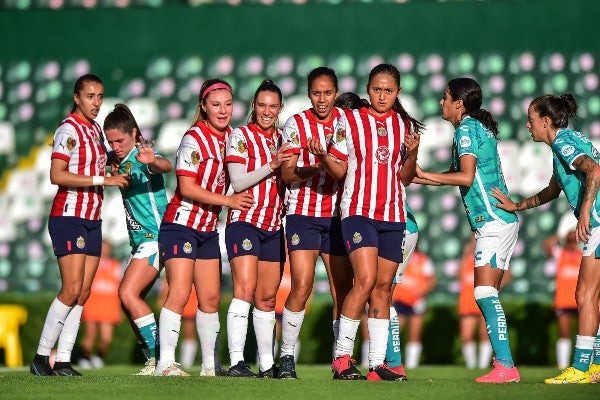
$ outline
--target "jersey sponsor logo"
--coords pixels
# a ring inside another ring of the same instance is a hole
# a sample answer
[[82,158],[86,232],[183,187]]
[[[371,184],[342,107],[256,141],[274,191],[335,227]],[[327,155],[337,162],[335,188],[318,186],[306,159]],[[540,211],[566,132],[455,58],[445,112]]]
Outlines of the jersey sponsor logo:
[[470,146],[471,146],[472,143],[470,138],[468,137],[461,137],[460,140],[460,145],[462,148],[466,148]]
[[377,161],[381,164],[387,164],[389,161],[390,156],[390,152],[388,148],[385,146],[382,146],[378,147],[375,153],[375,157]]
[[242,248],[247,251],[251,250],[252,248],[252,242],[247,238],[245,238],[242,242]]
[[357,244],[361,242],[362,240],[362,236],[359,232],[355,232],[352,239],[354,244]]
[[239,140],[237,144],[237,151],[242,154],[246,153],[247,149],[247,145],[246,144],[243,140]]
[[191,254],[192,250],[192,246],[190,242],[185,242],[187,243],[184,243],[182,250],[187,254]]
[[77,143],[76,139],[72,137],[69,137],[66,142],[66,146],[69,151],[71,151],[76,147]]
[[300,240],[299,235],[296,233],[294,233],[291,238],[291,244],[295,246],[299,244]]
[[191,152],[190,158],[191,156],[191,161],[192,165],[196,165],[199,163],[200,157],[199,152],[195,150]]
[[85,244],[85,239],[81,236],[79,236],[76,241],[76,246],[80,249],[81,249],[85,248],[86,242]]
[[575,152],[575,148],[571,145],[566,145],[562,147],[560,151],[563,156],[567,157],[571,155]]

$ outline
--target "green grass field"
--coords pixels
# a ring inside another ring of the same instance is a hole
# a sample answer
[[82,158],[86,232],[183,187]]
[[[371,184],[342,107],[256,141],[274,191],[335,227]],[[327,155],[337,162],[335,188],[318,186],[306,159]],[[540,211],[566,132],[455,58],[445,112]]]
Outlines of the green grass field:
[[24,369],[18,371],[5,369],[0,370],[0,399],[71,400],[118,400],[177,399],[235,400],[242,399],[273,400],[308,399],[313,400],[340,400],[359,399],[363,400],[390,399],[402,400],[423,399],[443,400],[448,399],[486,400],[513,399],[543,400],[566,399],[573,400],[600,399],[600,384],[576,385],[544,385],[542,379],[556,374],[557,370],[553,368],[531,367],[520,367],[522,383],[499,385],[477,384],[472,380],[483,372],[454,366],[425,366],[408,371],[409,382],[332,381],[329,366],[298,366],[299,380],[268,380],[214,377],[210,378],[198,377],[198,368],[192,369],[193,376],[189,378],[169,377],[139,377],[130,375],[137,372],[135,366],[123,366],[112,366],[97,370],[84,371],[84,378],[55,377],[43,378],[34,376]]

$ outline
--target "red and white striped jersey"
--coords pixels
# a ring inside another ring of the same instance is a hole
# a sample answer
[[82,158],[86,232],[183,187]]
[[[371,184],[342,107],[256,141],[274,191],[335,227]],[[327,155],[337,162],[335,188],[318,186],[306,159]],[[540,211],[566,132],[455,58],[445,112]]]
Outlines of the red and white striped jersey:
[[349,216],[362,216],[376,220],[390,222],[406,222],[405,191],[400,179],[400,174],[406,154],[405,145],[405,135],[410,134],[412,122],[404,119],[392,109],[388,114],[380,117],[372,115],[365,106],[358,110],[346,110],[339,121],[331,144],[330,153],[342,160],[347,161],[348,165],[340,207],[342,219]]
[[[283,185],[279,169],[271,173],[257,184],[246,190],[254,196],[254,206],[245,211],[229,209],[227,223],[241,221],[249,223],[261,229],[269,231],[278,231],[281,227],[281,222],[283,207]],[[268,163],[274,158],[281,144],[281,132],[279,128],[273,135],[262,130],[254,123],[234,129],[229,137],[226,153],[226,163],[236,163],[245,164],[247,173],[256,170]],[[236,177],[230,177],[232,181]]]
[[[100,125],[94,121],[91,123],[74,114],[69,114],[59,125],[54,135],[52,158],[62,159],[68,163],[67,171],[74,174],[92,176],[104,176],[107,160],[107,156],[103,141],[102,131]],[[103,197],[103,186],[69,187],[59,185],[58,190],[52,205],[50,216],[68,216],[81,218],[89,220],[100,220]]]
[[[228,177],[224,168],[225,147],[227,136],[231,131],[229,127],[226,134],[222,135],[213,131],[203,122],[199,122],[185,133],[182,139],[176,155],[176,176],[186,176],[194,178],[197,184],[204,189],[217,194],[225,194],[228,187]],[[178,186],[173,197],[167,206],[163,221],[183,225],[204,232],[211,232],[216,230],[218,217],[222,207],[218,205],[206,204],[182,196]]]
[[[337,215],[338,186],[340,182],[331,177],[326,171],[322,172],[305,181],[292,183],[288,187],[285,200],[287,210],[287,214],[294,214],[318,217],[329,217]],[[297,167],[315,165],[320,160],[307,150],[306,145],[308,139],[314,137],[319,139],[322,146],[326,148],[331,141],[337,122],[343,112],[341,108],[334,108],[332,117],[329,121],[323,122],[318,121],[310,109],[292,116],[286,121],[283,131],[283,143],[290,143],[293,154],[298,154]]]

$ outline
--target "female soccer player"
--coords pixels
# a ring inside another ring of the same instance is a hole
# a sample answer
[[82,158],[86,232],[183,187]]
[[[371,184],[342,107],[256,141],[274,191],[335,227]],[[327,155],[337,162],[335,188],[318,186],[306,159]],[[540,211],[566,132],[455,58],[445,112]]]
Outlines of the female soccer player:
[[484,316],[495,355],[494,367],[491,372],[476,379],[476,382],[489,383],[519,382],[520,378],[518,370],[514,365],[510,348],[506,318],[498,297],[504,271],[508,268],[510,259],[517,240],[519,224],[515,213],[506,211],[497,207],[490,193],[492,189],[497,187],[504,193],[508,192],[502,173],[497,147],[497,124],[486,110],[481,109],[482,99],[482,92],[478,83],[470,78],[459,78],[449,81],[443,97],[440,102],[442,110],[442,118],[450,122],[455,128],[452,164],[450,170],[444,173],[427,172],[417,169],[418,177],[438,184],[459,186],[471,228],[476,234],[476,259],[474,296]]
[[175,195],[168,204],[160,229],[160,253],[164,258],[169,290],[159,318],[160,356],[154,375],[167,376],[188,376],[175,361],[175,351],[178,340],[182,313],[194,283],[198,297],[197,323],[202,353],[202,376],[215,376],[219,368],[216,358],[216,348],[220,326],[218,315],[218,308],[220,300],[221,258],[217,228],[217,221],[222,205],[237,210],[247,209],[254,204],[252,195],[247,193],[237,193],[227,197],[228,178],[223,167],[227,135],[232,131],[229,125],[233,108],[233,98],[231,86],[221,79],[209,79],[203,83],[199,94],[198,107],[192,127],[184,134],[176,156],[176,167],[177,185]]
[[546,143],[553,151],[553,174],[547,187],[536,194],[518,203],[514,203],[507,194],[495,188],[493,195],[500,202],[496,206],[512,212],[536,207],[556,199],[562,190],[566,197],[578,220],[575,237],[576,241],[584,241],[584,245],[575,296],[578,310],[578,332],[573,360],[572,364],[557,376],[544,381],[548,384],[587,383],[600,381],[600,314],[599,310],[600,292],[600,198],[598,191],[600,184],[600,154],[588,138],[568,127],[570,119],[576,115],[577,103],[571,94],[564,94],[559,97],[552,95],[543,95],[533,100],[529,106],[527,127],[531,134],[533,141]]
[[[55,132],[50,173],[51,182],[59,186],[51,209],[48,227],[61,275],[61,289],[49,308],[36,354],[30,366],[30,372],[40,376],[81,376],[71,367],[70,358],[79,328],[83,305],[89,296],[92,282],[99,263],[102,242],[101,221],[101,210],[103,199],[103,186],[113,186],[126,187],[130,180],[128,174],[104,177],[107,158],[101,127],[95,121],[103,101],[104,87],[100,77],[89,74],[79,77],[75,84],[71,112],[61,123]],[[49,354],[58,340],[55,368],[50,367]]]
[[273,355],[275,316],[275,300],[286,258],[282,225],[283,195],[283,184],[278,170],[283,162],[292,156],[286,152],[288,145],[281,146],[281,131],[277,126],[279,114],[283,106],[281,90],[271,80],[264,80],[256,91],[252,103],[252,110],[248,124],[235,129],[229,137],[226,152],[226,161],[233,189],[237,193],[251,193],[256,202],[246,210],[229,210],[225,239],[233,277],[233,298],[227,314],[227,324],[228,342],[231,364],[228,374],[233,377],[256,377],[244,361],[244,351],[250,307],[254,301],[253,322],[257,342],[259,362],[259,377],[277,378]]
[[119,288],[119,297],[126,315],[147,359],[146,365],[137,375],[153,375],[156,364],[157,327],[155,317],[145,298],[158,276],[160,268],[159,261],[158,233],[167,203],[163,174],[171,171],[172,163],[155,152],[153,143],[148,143],[143,137],[135,119],[128,107],[123,104],[117,104],[112,112],[107,115],[104,122],[104,130],[109,144],[112,149],[112,163],[114,172],[129,174],[132,180],[128,188],[121,189],[132,253],[127,263],[127,267]]
[[283,141],[290,145],[291,158],[282,165],[282,176],[285,183],[289,185],[286,200],[286,232],[291,271],[291,291],[285,303],[282,325],[282,338],[279,378],[296,378],[294,358],[295,350],[305,313],[306,304],[313,289],[317,257],[320,255],[327,270],[333,302],[333,323],[334,339],[337,335],[342,302],[352,286],[353,277],[341,236],[341,225],[337,208],[339,183],[324,170],[318,158],[309,151],[308,142],[316,141],[325,148],[330,140],[342,111],[334,106],[338,90],[337,76],[331,68],[319,67],[308,73],[308,94],[312,107],[289,118],[286,123],[283,132]]
[[371,70],[367,87],[371,106],[355,110],[346,110],[337,125],[329,151],[319,144],[312,145],[311,152],[318,155],[327,171],[336,179],[345,178],[341,202],[342,234],[354,274],[354,285],[343,303],[332,369],[335,379],[360,379],[361,375],[351,358],[356,334],[365,305],[369,301],[368,321],[370,339],[369,370],[367,380],[399,380],[405,378],[391,371],[384,362],[388,336],[391,285],[399,264],[403,260],[402,247],[406,225],[405,186],[411,182],[415,175],[419,138],[415,131],[419,124],[405,112],[398,99],[400,92],[400,74],[396,68],[388,64],[381,64]]

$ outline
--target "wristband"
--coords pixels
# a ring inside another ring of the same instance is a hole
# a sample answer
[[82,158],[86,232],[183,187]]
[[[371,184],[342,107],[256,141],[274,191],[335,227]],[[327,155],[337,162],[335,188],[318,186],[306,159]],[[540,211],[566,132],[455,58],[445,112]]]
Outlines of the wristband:
[[95,186],[100,186],[104,185],[105,177],[103,176],[92,176],[92,185]]

